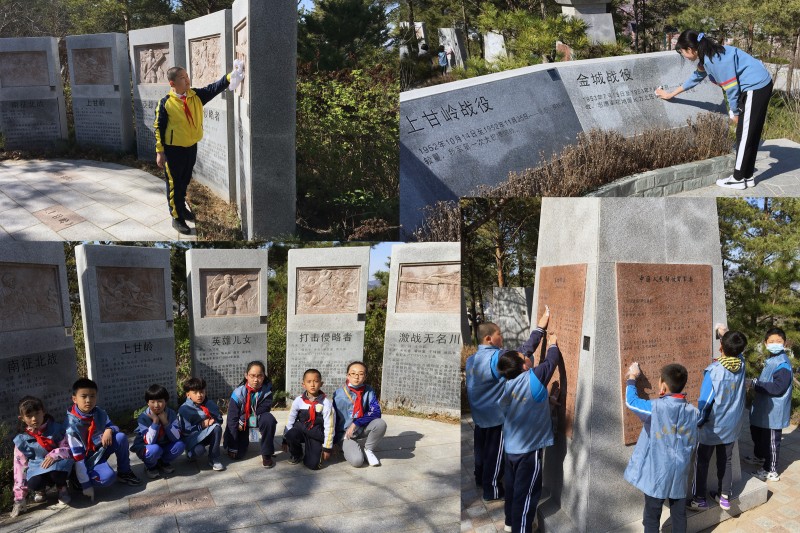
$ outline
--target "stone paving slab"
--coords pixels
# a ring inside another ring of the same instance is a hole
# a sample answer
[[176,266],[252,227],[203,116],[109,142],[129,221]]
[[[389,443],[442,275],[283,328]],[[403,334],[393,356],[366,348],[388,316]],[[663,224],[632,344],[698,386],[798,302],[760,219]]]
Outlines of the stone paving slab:
[[701,197],[749,197],[800,196],[800,144],[787,139],[772,139],[764,142],[761,146],[757,157],[754,176],[755,180],[755,186],[742,190],[724,188],[714,185],[676,194],[675,196]]
[[[73,502],[65,507],[54,504],[55,495],[51,492],[48,504],[31,505],[28,512],[14,520],[0,516],[0,531],[7,533],[27,532],[46,533],[194,532],[203,533],[234,530],[249,533],[331,533],[359,531],[380,532],[454,532],[459,531],[459,426],[423,419],[385,415],[388,430],[376,455],[382,460],[382,467],[353,468],[340,456],[317,472],[300,465],[288,465],[288,454],[279,451],[288,411],[274,411],[278,420],[276,466],[271,469],[263,469],[257,445],[252,443],[245,460],[235,462],[222,455],[226,471],[213,472],[204,459],[190,464],[184,456],[174,461],[175,473],[160,479],[148,480],[140,459],[131,454],[132,469],[143,481],[139,487],[118,483],[97,491],[95,504],[79,494],[73,494]],[[213,503],[205,508],[160,515],[163,509],[142,517],[142,509],[131,505],[131,499],[153,498],[157,502],[168,502],[176,493],[207,488]],[[445,446],[450,447],[449,455],[440,450]],[[109,462],[115,466],[113,455]]]
[[[0,162],[0,242],[14,240],[94,240],[131,241],[197,240],[195,235],[183,236],[172,228],[167,205],[164,182],[159,178],[141,170],[112,163],[83,160],[22,160]],[[29,215],[58,206],[83,218],[82,222],[66,227],[47,227],[46,222]]]

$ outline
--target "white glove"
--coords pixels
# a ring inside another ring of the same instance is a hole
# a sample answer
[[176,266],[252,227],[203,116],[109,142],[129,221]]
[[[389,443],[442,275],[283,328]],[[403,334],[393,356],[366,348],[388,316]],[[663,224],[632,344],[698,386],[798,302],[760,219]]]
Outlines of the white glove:
[[95,495],[94,492],[94,487],[91,486],[83,490],[83,495],[89,497],[91,500],[93,504]]
[[630,366],[628,370],[628,375],[633,375],[637,377],[641,374],[641,371],[638,362],[633,362]]
[[734,114],[732,110],[729,110],[729,116],[731,120],[734,120],[735,115]]
[[229,86],[229,91],[235,91],[244,78],[244,61],[237,58],[234,62],[234,69],[231,74],[231,78]]

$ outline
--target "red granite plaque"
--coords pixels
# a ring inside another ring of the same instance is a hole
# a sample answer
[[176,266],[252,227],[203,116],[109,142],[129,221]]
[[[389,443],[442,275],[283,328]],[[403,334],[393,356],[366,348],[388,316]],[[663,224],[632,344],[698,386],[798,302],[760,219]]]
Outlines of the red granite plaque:
[[637,441],[642,425],[639,419],[624,404],[627,370],[632,362],[638,361],[643,372],[636,385],[642,398],[657,398],[658,386],[660,369],[666,364],[678,362],[687,368],[689,377],[685,390],[688,402],[697,403],[704,369],[711,362],[712,348],[712,269],[711,265],[616,263],[616,283],[622,398],[624,444],[631,444]]
[[564,365],[560,365],[548,386],[551,393],[557,386],[559,393],[559,429],[571,438],[572,436],[579,363],[582,340],[582,333],[586,272],[586,264],[541,267],[539,274],[539,288],[536,315],[531,319],[535,324],[544,311],[545,305],[549,306],[551,314],[547,330],[556,334]]

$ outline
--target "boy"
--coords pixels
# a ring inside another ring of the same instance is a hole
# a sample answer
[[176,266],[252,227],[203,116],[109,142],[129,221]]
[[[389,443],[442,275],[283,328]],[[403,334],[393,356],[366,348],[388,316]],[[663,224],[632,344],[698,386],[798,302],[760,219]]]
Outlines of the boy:
[[[361,361],[354,361],[349,364],[346,370],[346,384],[333,393],[333,405],[335,410],[336,428],[334,441],[342,444],[342,450],[346,460],[354,467],[363,466],[365,455],[369,466],[381,466],[380,460],[376,456],[373,451],[385,434],[387,427],[386,423],[381,417],[380,405],[373,389],[365,383],[367,374],[367,365]],[[363,450],[357,441],[362,438],[366,439],[364,445]]]
[[645,533],[657,533],[660,529],[660,516],[665,499],[669,499],[670,512],[673,533],[686,533],[686,514],[687,478],[691,464],[692,455],[698,439],[698,410],[686,401],[686,395],[681,393],[689,376],[686,368],[679,364],[670,364],[662,367],[659,382],[659,398],[651,401],[637,397],[636,382],[641,373],[638,363],[634,362],[629,366],[625,399],[626,406],[642,420],[643,427],[629,463],[624,474],[624,479],[643,492],[645,499],[643,522]]
[[[477,334],[480,342],[477,352],[466,360],[466,390],[474,425],[474,472],[476,485],[482,488],[484,501],[501,500],[505,494],[501,483],[503,478],[503,437],[502,433],[504,418],[503,409],[498,405],[504,389],[505,380],[497,371],[497,362],[502,352],[503,342],[502,334],[498,326],[491,322],[484,322],[478,326]],[[532,354],[540,342],[549,319],[549,307],[545,311],[527,342],[522,349],[523,353]]]
[[764,481],[779,481],[780,477],[777,470],[782,429],[789,425],[791,412],[792,384],[793,378],[791,365],[785,351],[786,334],[780,327],[772,327],[765,334],[765,346],[769,354],[759,378],[746,380],[747,388],[755,390],[755,397],[750,410],[750,423],[751,435],[754,445],[754,455],[743,458],[746,463],[762,466],[754,475]]
[[542,452],[544,448],[553,444],[554,440],[547,385],[558,365],[561,355],[555,334],[551,334],[544,361],[536,367],[526,370],[528,363],[523,353],[510,351],[502,354],[497,361],[497,372],[507,380],[499,404],[504,413],[503,433],[505,457],[504,471],[505,479],[505,531],[516,533],[531,533],[536,527],[536,512],[542,488]]
[[185,203],[186,192],[190,181],[197,154],[197,143],[203,138],[203,106],[229,86],[232,74],[227,74],[215,82],[203,88],[191,88],[188,72],[183,67],[175,66],[166,71],[171,91],[159,101],[156,111],[154,124],[156,143],[156,162],[159,168],[164,168],[166,176],[166,193],[173,227],[181,234],[188,234],[192,232],[185,222],[195,220],[195,216],[188,208]]
[[[74,472],[83,494],[94,501],[94,487],[99,486],[104,487],[113,483],[115,478],[130,485],[139,485],[142,481],[131,471],[127,437],[111,421],[105,411],[97,406],[97,383],[87,378],[80,378],[72,385],[72,398],[73,404],[67,413],[66,422],[66,435],[70,451],[74,459]],[[118,474],[107,464],[107,459],[112,453],[116,455]]]
[[[283,451],[290,453],[290,464],[298,464],[302,460],[305,466],[313,470],[320,469],[323,460],[329,460],[333,443],[335,424],[335,414],[332,403],[321,389],[323,384],[321,373],[315,369],[309,369],[304,372],[302,384],[304,392],[293,401],[286,426],[282,447]],[[303,444],[305,444],[305,453],[303,453]]]
[[181,405],[178,412],[181,432],[185,446],[187,457],[191,462],[206,453],[205,446],[209,446],[209,466],[215,471],[221,471],[225,469],[220,460],[220,445],[223,432],[221,424],[222,416],[216,403],[212,400],[206,398],[206,381],[202,378],[193,377],[186,380],[183,385],[187,397],[185,403]]
[[161,473],[169,474],[175,472],[170,463],[185,451],[185,445],[181,440],[179,422],[175,411],[168,407],[169,393],[163,386],[154,383],[145,391],[145,400],[148,406],[138,417],[138,426],[135,431],[136,435],[130,451],[134,453],[145,463],[147,478],[154,479],[160,477]]
[[747,344],[747,340],[744,334],[718,326],[717,335],[721,335],[720,344],[720,356],[705,369],[698,404],[700,415],[699,428],[699,443],[697,455],[697,463],[693,488],[693,497],[689,504],[690,509],[697,510],[707,509],[706,495],[708,467],[712,454],[716,451],[718,485],[717,492],[711,492],[710,496],[717,501],[722,509],[729,511],[733,485],[731,466],[732,451],[739,434],[744,406],[744,361],[741,355]]

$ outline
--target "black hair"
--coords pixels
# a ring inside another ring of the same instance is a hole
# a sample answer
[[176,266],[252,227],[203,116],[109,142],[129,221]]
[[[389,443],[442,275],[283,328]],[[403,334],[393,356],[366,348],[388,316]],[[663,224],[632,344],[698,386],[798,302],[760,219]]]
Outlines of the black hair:
[[684,388],[688,379],[688,371],[684,366],[676,363],[665,365],[661,370],[661,379],[672,393],[680,393]]
[[691,49],[696,50],[698,55],[699,65],[703,66],[706,58],[712,58],[724,54],[725,50],[723,46],[718,43],[708,35],[703,33],[702,38],[698,40],[698,38],[702,32],[698,32],[694,30],[685,30],[680,35],[674,49],[678,51],[686,49]]
[[167,74],[167,80],[171,82],[174,82],[177,78],[180,71],[184,71],[186,69],[184,68],[179,66],[175,66],[168,69]]
[[200,377],[191,377],[184,381],[183,388],[185,392],[192,391],[201,391],[206,389],[207,387],[206,381]]
[[512,380],[524,372],[524,361],[519,352],[513,351],[504,351],[498,359],[497,370],[502,376],[508,380]]
[[97,383],[88,378],[83,377],[75,381],[72,386],[72,394],[75,395],[79,389],[84,389],[84,388],[96,390],[97,392],[98,388]]
[[777,335],[781,337],[785,344],[786,340],[786,336],[785,332],[782,328],[778,327],[771,327],[766,331],[764,339],[766,341],[769,337],[773,335]]
[[438,52],[444,52],[445,50],[445,49],[444,45],[440,45],[438,49]]
[[362,361],[353,361],[348,364],[346,371],[346,373],[349,373],[350,368],[354,365],[360,365],[364,367],[365,371],[365,373],[368,373],[368,368],[366,364]]
[[19,415],[29,415],[35,412],[41,411],[45,412],[45,408],[42,400],[36,397],[31,396],[27,395],[20,399],[18,405]]
[[[248,363],[245,374],[249,373],[249,370],[254,366],[260,366],[262,371],[266,379],[267,373],[265,364],[259,360],[255,360]],[[247,383],[247,379],[246,377],[240,382],[239,386],[243,385]]]
[[728,331],[722,336],[721,341],[722,348],[725,355],[731,357],[737,356],[743,352],[747,344],[747,339],[745,335],[738,331]]
[[496,332],[500,331],[499,326],[492,322],[482,322],[478,327],[477,331],[478,341],[481,342],[485,338],[492,335]]
[[151,400],[162,400],[169,401],[169,394],[166,388],[159,384],[151,384],[145,392],[145,401],[147,402]]
[[310,373],[316,373],[321,381],[322,381],[322,376],[320,371],[314,368],[310,368],[305,371],[303,375],[303,380],[304,382],[306,376]]

